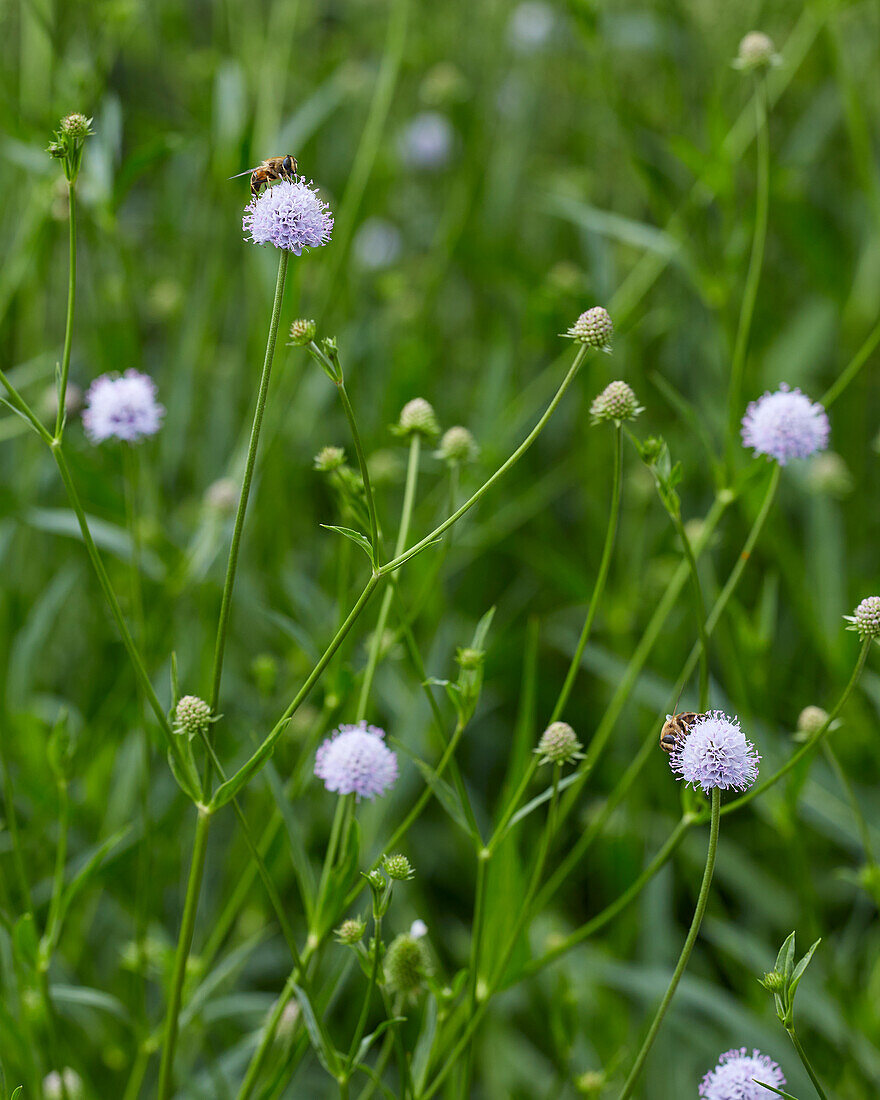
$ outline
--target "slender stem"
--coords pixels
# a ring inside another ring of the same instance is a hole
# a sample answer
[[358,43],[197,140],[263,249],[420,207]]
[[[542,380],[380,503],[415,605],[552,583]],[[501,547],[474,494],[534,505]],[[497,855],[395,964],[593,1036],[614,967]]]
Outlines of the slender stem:
[[578,372],[588,350],[586,345],[581,345],[568,371],[544,413],[530,433],[509,457],[469,499],[424,538],[380,568],[378,573],[385,574],[394,571],[438,538],[478,502],[491,486],[507,472],[531,446],[541,433]]
[[622,427],[619,422],[615,427],[614,438],[614,459],[611,506],[602,555],[588,610],[579,639],[562,688],[552,711],[548,725],[558,720],[564,711],[580,669],[580,665],[607,578],[618,525],[621,493],[622,469]]
[[254,471],[273,362],[286,276],[290,253],[281,248],[269,331],[238,506],[234,524],[221,603],[213,663],[210,702],[212,711],[216,711],[219,701],[220,690],[232,595],[235,580],[243,528]]
[[710,832],[705,869],[694,915],[686,940],[668,988],[658,1008],[632,1069],[618,1100],[627,1100],[632,1094],[645,1062],[686,967],[699,933],[708,900],[717,851],[720,817],[720,790],[713,787],[711,797],[711,815]]
[[183,914],[176,952],[170,996],[166,1016],[164,1044],[162,1050],[157,1094],[158,1100],[168,1100],[172,1093],[174,1057],[178,1034],[178,1021],[188,960],[193,938],[199,897],[203,876],[211,815],[200,808],[197,818],[191,863]]
[[724,806],[722,813],[727,814],[747,803],[771,787],[795,767],[801,759],[813,750],[827,734],[831,724],[840,712],[856,685],[863,669],[871,646],[871,638],[866,638],[863,643],[853,672],[843,692],[822,726],[771,776],[749,789],[746,793]]
[[7,393],[9,403],[34,429],[37,433],[48,445],[52,445],[54,439],[37,416],[8,378],[4,372],[0,369],[0,381]]
[[854,379],[880,343],[880,321],[878,321],[849,363],[822,397],[820,403],[827,408],[835,401]]
[[829,742],[825,740],[822,747],[827,760],[842,787],[853,814],[864,852],[865,858],[869,866],[874,867],[876,863],[869,828],[861,809],[854,789],[836,753]]
[[363,483],[369,516],[370,526],[370,541],[376,553],[379,539],[377,517],[368,468],[359,432],[353,410],[344,381],[340,379],[336,386],[348,421]]
[[[389,586],[384,594],[371,642],[367,665],[360,691],[356,720],[360,721],[365,718],[372,685],[382,649],[388,616],[395,593],[393,587]],[[405,488],[398,533],[394,553],[399,556],[405,546],[411,521],[419,472],[421,437],[419,433],[413,433],[410,442]],[[353,434],[356,430],[354,416],[349,403],[345,403]],[[371,495],[368,495],[372,522],[375,514]],[[340,386],[340,393],[344,395],[344,388]]]
[[756,134],[756,207],[751,252],[732,358],[728,398],[728,421],[727,448],[729,461],[734,453],[737,427],[741,413],[741,396],[747,348],[763,263],[767,230],[769,203],[769,140],[767,122],[767,97],[763,76],[758,75],[755,88]]
[[334,867],[339,844],[343,833],[343,826],[346,820],[353,797],[349,795],[338,795],[328,845],[325,853],[315,909],[315,913],[311,931],[313,935],[319,935],[322,918],[322,910],[326,892],[329,884],[330,875]]
[[709,699],[708,636],[706,628],[706,613],[698,569],[689,538],[679,512],[675,511],[672,515],[673,521],[685,554],[689,569],[694,600],[699,642],[699,661],[700,665],[699,684],[699,708],[702,713],[709,709]]
[[371,970],[366,991],[350,1048],[346,1068],[346,1078],[352,1073],[355,1067],[355,1058],[369,1018],[369,1011],[374,991],[378,982],[381,953],[381,935],[382,917],[377,907],[374,895],[373,915],[374,935]]
[[5,821],[10,837],[15,873],[24,911],[35,921],[35,915],[31,892],[26,869],[17,815],[14,802],[14,788],[6,746],[7,729],[4,728],[0,735],[0,765],[3,771],[3,790]]
[[66,415],[66,398],[71,354],[76,286],[76,218],[75,185],[74,181],[68,181],[69,231],[69,276],[67,309],[64,344],[57,394],[58,405],[56,415],[55,438],[60,441],[63,434]]
[[472,939],[469,966],[470,975],[469,988],[469,1012],[473,1015],[478,999],[479,972],[483,945],[483,929],[485,914],[485,895],[488,873],[489,862],[491,855],[488,849],[482,849],[477,855],[477,866],[474,911],[472,926]]
[[64,880],[67,857],[69,826],[69,805],[68,786],[66,780],[59,779],[57,785],[58,790],[59,812],[58,838],[50,904],[43,941],[41,955],[41,963],[47,969],[60,932],[59,920],[64,889]]
[[795,1032],[794,1025],[786,1028],[787,1032],[804,1067],[808,1074],[820,1100],[827,1100],[826,1094]]

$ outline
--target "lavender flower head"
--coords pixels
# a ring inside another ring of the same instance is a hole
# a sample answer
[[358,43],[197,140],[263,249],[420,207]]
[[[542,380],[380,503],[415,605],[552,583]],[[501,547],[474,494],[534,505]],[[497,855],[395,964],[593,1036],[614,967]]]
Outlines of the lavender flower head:
[[742,438],[744,446],[754,448],[756,454],[767,454],[784,466],[791,458],[804,458],[827,447],[830,429],[827,415],[821,403],[814,403],[798,389],[792,390],[783,383],[775,393],[766,393],[759,399],[749,405],[742,421]]
[[93,381],[86,395],[86,407],[82,417],[86,433],[91,442],[97,444],[112,438],[135,443],[139,438],[157,433],[166,409],[156,401],[156,386],[150,377],[130,368],[122,375],[111,373],[102,375]]
[[767,1100],[776,1095],[753,1080],[755,1078],[777,1088],[783,1088],[786,1080],[778,1064],[756,1049],[749,1056],[745,1047],[728,1051],[721,1055],[715,1068],[705,1075],[699,1087],[699,1097],[703,1100]]
[[354,793],[357,797],[371,799],[385,793],[396,781],[398,770],[396,754],[384,744],[385,731],[361,721],[355,725],[342,725],[331,737],[327,738],[317,750],[314,771],[315,775],[324,781],[325,788],[341,795]]
[[719,711],[712,711],[698,718],[687,735],[670,755],[670,766],[680,779],[708,793],[714,788],[744,790],[751,787],[757,777],[759,757],[754,748],[741,731],[738,719],[729,717]]
[[327,203],[320,198],[313,184],[302,177],[297,177],[292,181],[283,180],[265,188],[245,209],[242,223],[250,241],[259,244],[272,243],[275,247],[288,250],[299,256],[304,248],[320,247],[330,241],[334,220]]

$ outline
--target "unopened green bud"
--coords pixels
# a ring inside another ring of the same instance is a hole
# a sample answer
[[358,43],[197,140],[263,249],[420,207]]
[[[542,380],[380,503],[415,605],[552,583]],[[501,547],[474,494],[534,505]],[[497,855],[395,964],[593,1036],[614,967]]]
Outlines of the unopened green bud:
[[559,764],[571,763],[575,760],[582,758],[581,750],[582,746],[573,729],[568,723],[561,721],[555,721],[543,733],[534,752],[538,754],[540,764],[548,763]]
[[582,313],[574,324],[570,327],[565,335],[575,341],[606,352],[610,352],[613,332],[613,325],[610,315],[604,307],[595,306]]
[[316,322],[311,319],[305,319],[301,318],[294,321],[290,327],[290,344],[294,346],[304,346],[310,343],[314,338],[316,334]]
[[772,39],[762,32],[754,31],[745,35],[739,45],[738,54],[733,63],[734,67],[744,71],[751,71],[768,67],[779,64],[781,60],[775,49]]
[[335,939],[341,944],[352,946],[362,939],[366,929],[366,922],[361,918],[351,918],[343,922],[335,931]]
[[785,980],[784,975],[775,970],[765,973],[762,979],[760,979],[760,984],[769,991],[773,993],[781,993],[785,988]]
[[393,880],[406,881],[412,878],[415,873],[413,868],[408,859],[403,854],[384,855],[382,865],[385,872],[388,877]]
[[81,141],[94,132],[91,129],[92,119],[80,113],[73,113],[62,119],[60,127],[61,134],[70,138],[76,141]]
[[384,962],[387,983],[393,992],[412,996],[419,991],[424,978],[431,973],[430,960],[423,939],[414,937],[410,934],[403,934],[396,937],[389,946]]
[[190,740],[206,732],[212,720],[211,709],[208,703],[195,695],[186,695],[181,698],[175,707],[173,731],[180,735],[186,735]]
[[436,455],[450,466],[456,466],[473,462],[479,454],[479,449],[472,434],[467,428],[460,426],[454,426],[446,431],[441,438]]
[[429,402],[422,398],[414,398],[405,405],[401,411],[398,423],[392,429],[396,435],[408,438],[416,433],[427,439],[434,440],[439,434],[439,425],[433,409]]
[[644,410],[639,405],[635,394],[631,387],[625,382],[619,380],[611,382],[593,401],[590,410],[592,420],[594,424],[604,421],[611,421],[620,422],[634,419]]

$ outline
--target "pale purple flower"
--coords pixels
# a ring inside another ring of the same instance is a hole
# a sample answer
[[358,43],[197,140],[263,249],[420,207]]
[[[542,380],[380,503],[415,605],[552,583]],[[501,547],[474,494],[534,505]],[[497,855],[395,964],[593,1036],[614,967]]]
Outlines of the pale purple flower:
[[444,114],[434,111],[424,111],[413,117],[401,133],[399,141],[399,150],[404,161],[412,167],[420,169],[438,169],[447,163],[451,156],[454,139],[454,132],[451,124]]
[[508,26],[508,37],[514,49],[526,53],[534,52],[546,44],[554,29],[556,18],[553,8],[542,0],[523,0],[513,11]]
[[827,447],[830,429],[828,418],[823,405],[813,402],[798,389],[792,390],[783,383],[775,393],[767,392],[759,399],[749,405],[742,421],[742,438],[744,446],[754,448],[756,454],[767,454],[784,466],[791,458],[804,458]]
[[712,711],[696,719],[685,739],[680,739],[678,747],[670,754],[670,766],[680,779],[708,793],[712,788],[744,790],[751,786],[757,777],[759,757],[741,730],[738,718],[731,718],[719,711]]
[[780,1089],[787,1082],[778,1064],[755,1048],[750,1056],[744,1047],[728,1051],[721,1055],[715,1068],[705,1075],[699,1087],[699,1097],[703,1100],[769,1100],[777,1094],[754,1082],[754,1078]]
[[86,395],[86,406],[82,418],[85,430],[90,441],[97,444],[113,438],[132,443],[144,436],[155,434],[159,429],[166,409],[156,401],[156,386],[150,377],[131,368],[123,374],[110,373],[102,375],[93,381]]
[[360,266],[367,270],[380,270],[392,266],[399,258],[402,247],[402,240],[400,232],[394,224],[382,218],[372,217],[365,220],[359,228],[353,241],[353,253]]
[[354,725],[343,725],[317,749],[314,771],[315,775],[324,781],[325,788],[341,795],[354,793],[357,797],[371,799],[386,792],[395,783],[398,773],[397,757],[384,743],[385,732],[379,728],[362,721]]
[[242,228],[249,233],[248,239],[256,244],[272,243],[275,247],[288,250],[299,256],[304,249],[322,246],[330,241],[334,220],[327,203],[319,197],[313,184],[301,176],[292,181],[283,180],[265,188],[245,209]]

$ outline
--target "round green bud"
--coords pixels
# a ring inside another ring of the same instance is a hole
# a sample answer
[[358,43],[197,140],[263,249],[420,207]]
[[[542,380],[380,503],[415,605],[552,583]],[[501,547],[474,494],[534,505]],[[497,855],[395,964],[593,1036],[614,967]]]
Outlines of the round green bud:
[[453,426],[442,435],[436,455],[450,466],[456,466],[473,462],[479,454],[479,448],[471,432],[463,426]]
[[858,632],[863,640],[880,638],[880,596],[869,596],[862,600],[856,608],[852,616],[844,616],[851,625],[847,628]]
[[406,995],[412,995],[418,992],[424,978],[431,973],[430,960],[423,939],[414,937],[410,934],[401,934],[395,938],[389,946],[384,961],[384,967],[387,983],[392,991]]
[[457,650],[456,658],[457,662],[462,669],[470,671],[481,669],[484,659],[484,651],[469,647],[462,647]]
[[408,859],[402,853],[383,856],[383,868],[387,876],[393,880],[406,881],[412,878],[415,873],[413,868]]
[[415,434],[419,434],[429,440],[436,438],[439,434],[439,425],[433,409],[429,402],[422,398],[415,398],[405,404],[401,411],[398,423],[395,427],[395,433],[401,436],[410,437]]
[[344,449],[337,446],[326,446],[314,457],[314,469],[323,472],[330,472],[339,469],[345,465],[346,458]]
[[568,723],[561,721],[555,721],[544,732],[539,740],[538,747],[534,750],[540,757],[539,764],[549,763],[559,764],[570,763],[582,756],[580,752],[582,746],[573,729]]
[[828,719],[828,714],[823,708],[813,705],[809,705],[802,710],[797,719],[797,731],[802,734],[809,735],[815,734],[824,726]]
[[56,141],[49,142],[47,149],[47,153],[52,157],[58,159],[62,159],[66,154],[64,145]]
[[733,66],[747,72],[780,63],[773,42],[768,35],[758,31],[753,31],[745,35],[739,45],[738,54]]
[[73,113],[62,119],[60,127],[61,134],[76,141],[84,140],[88,135],[92,133],[91,128],[92,119],[80,113]]
[[590,410],[591,417],[594,424],[604,421],[614,421],[619,423],[623,421],[635,419],[643,410],[638,404],[636,396],[630,386],[625,382],[618,380],[612,382],[593,400]]
[[352,918],[344,921],[335,931],[335,938],[340,944],[351,945],[357,944],[362,938],[366,929],[366,922],[361,918]]
[[590,1070],[579,1075],[575,1080],[575,1087],[579,1094],[589,1097],[593,1097],[598,1096],[605,1084],[605,1076],[601,1072]]
[[301,318],[294,321],[290,327],[290,343],[295,346],[304,346],[308,344],[315,338],[316,332],[316,322],[312,319],[307,319]]
[[186,695],[179,700],[175,708],[173,726],[175,733],[188,736],[190,740],[206,731],[211,721],[211,709],[208,703],[195,695]]
[[611,342],[613,334],[613,325],[610,315],[604,307],[595,306],[582,313],[574,324],[568,329],[567,336],[580,343],[607,352],[611,351]]
[[772,993],[781,993],[785,987],[785,980],[784,975],[775,970],[765,973],[763,977],[760,981],[761,985]]

